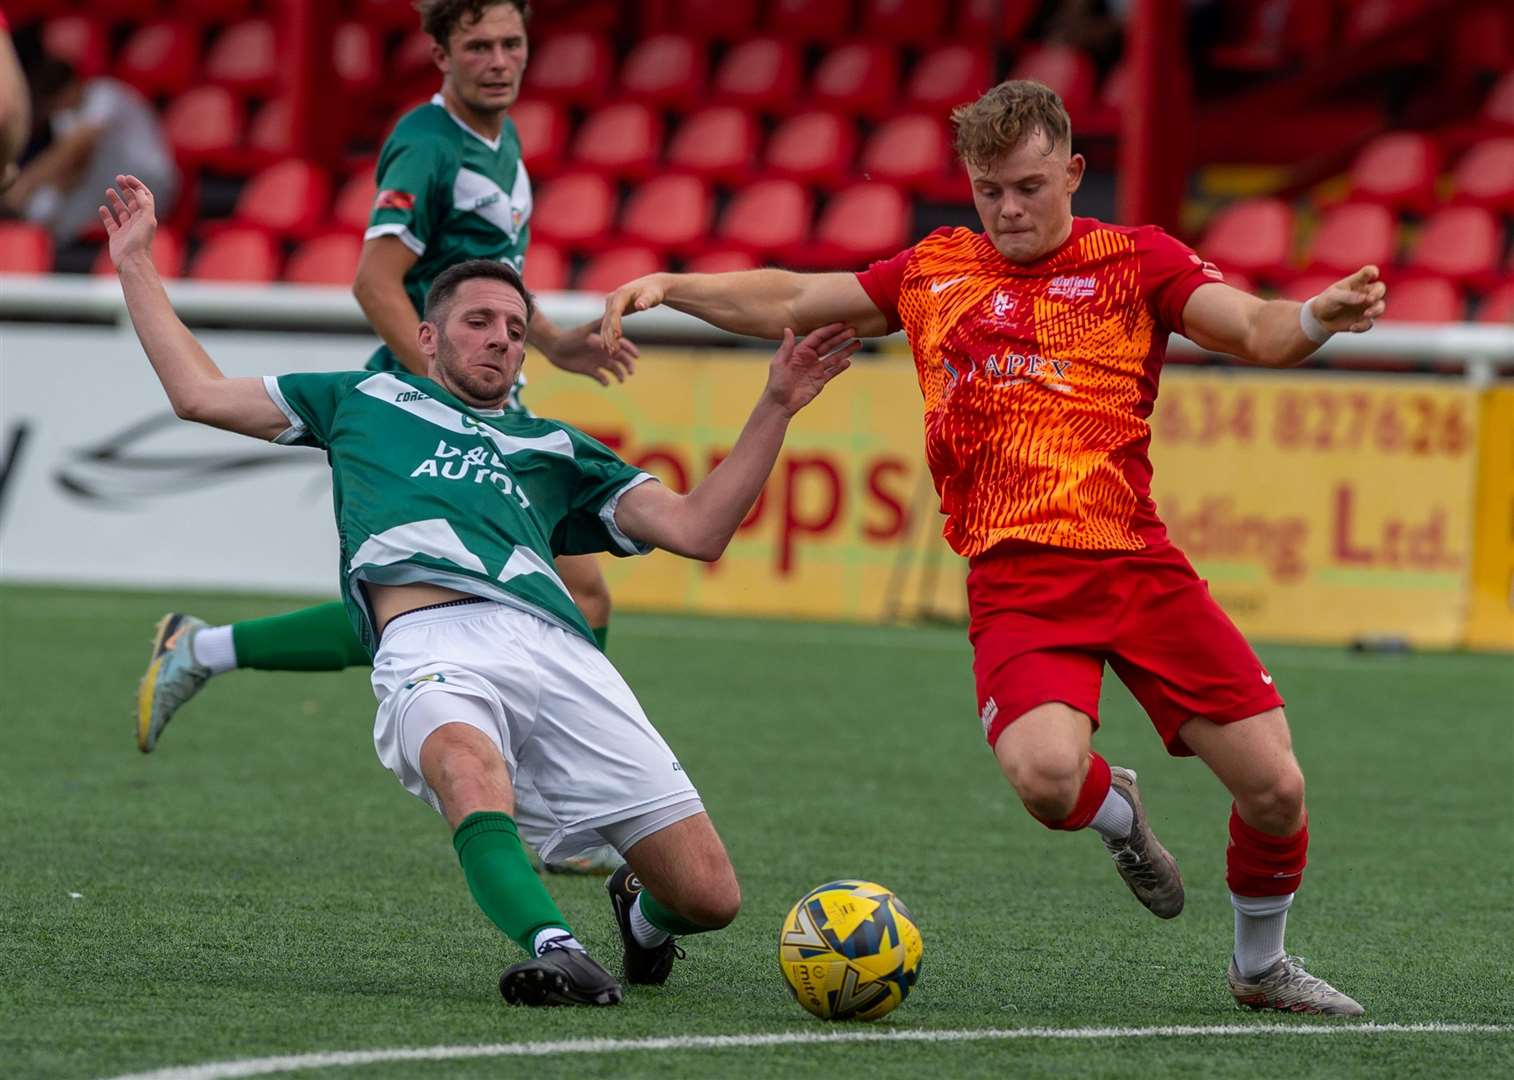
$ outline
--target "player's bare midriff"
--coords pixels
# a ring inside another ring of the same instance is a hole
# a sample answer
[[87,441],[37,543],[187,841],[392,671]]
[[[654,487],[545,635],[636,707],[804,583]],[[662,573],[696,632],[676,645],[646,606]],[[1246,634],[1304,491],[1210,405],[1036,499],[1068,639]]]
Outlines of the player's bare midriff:
[[462,599],[471,599],[471,594],[445,587],[423,583],[404,585],[379,585],[365,582],[364,586],[373,612],[376,632],[381,635],[388,622],[399,616],[422,607]]

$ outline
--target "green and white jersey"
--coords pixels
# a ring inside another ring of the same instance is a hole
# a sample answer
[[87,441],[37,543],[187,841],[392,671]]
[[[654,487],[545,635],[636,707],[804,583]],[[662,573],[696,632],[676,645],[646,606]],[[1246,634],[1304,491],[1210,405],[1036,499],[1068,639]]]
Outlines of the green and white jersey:
[[[383,146],[376,170],[377,193],[365,238],[395,235],[418,257],[404,278],[405,290],[419,315],[431,283],[443,270],[461,261],[480,258],[511,263],[518,270],[523,270],[533,203],[530,181],[521,156],[520,143],[513,121],[506,115],[498,140],[485,139],[448,111],[440,94],[403,116]],[[403,366],[388,348],[382,345],[368,361],[368,370],[403,371]]]
[[470,409],[431,379],[406,373],[301,373],[264,377],[265,388],[291,425],[275,442],[325,448],[333,475],[333,497],[339,537],[341,589],[351,620],[370,653],[378,647],[372,617],[361,583],[440,585],[521,608],[593,641],[592,634],[552,564],[555,555],[608,551],[618,555],[643,554],[652,549],[625,536],[615,524],[615,509],[625,492],[654,477],[626,464],[604,445],[565,424],[512,412]]

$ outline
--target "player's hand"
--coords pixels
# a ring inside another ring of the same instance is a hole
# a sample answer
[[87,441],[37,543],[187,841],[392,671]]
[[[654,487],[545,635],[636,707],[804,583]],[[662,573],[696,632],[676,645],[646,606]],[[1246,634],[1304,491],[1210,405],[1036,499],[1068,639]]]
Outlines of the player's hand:
[[114,189],[107,189],[106,196],[107,206],[100,206],[97,210],[108,235],[110,257],[118,270],[129,257],[140,254],[150,257],[151,245],[157,226],[154,195],[136,176],[118,175],[115,180],[125,197]]
[[1360,333],[1371,329],[1375,322],[1385,312],[1387,287],[1379,278],[1378,267],[1368,264],[1348,277],[1332,284],[1312,300],[1313,314],[1326,329],[1332,332],[1348,332]]
[[607,348],[602,338],[601,324],[591,322],[562,333],[547,358],[556,367],[593,378],[603,386],[610,386],[611,377],[622,384],[627,377],[635,373],[635,361],[640,356],[638,347],[628,339],[619,338],[614,348]]
[[605,350],[613,353],[621,343],[621,320],[625,314],[643,311],[661,304],[664,300],[665,292],[661,273],[654,273],[634,280],[620,287],[606,298],[605,313],[600,324],[599,335]]
[[862,346],[853,327],[840,323],[832,323],[814,330],[797,343],[792,329],[785,328],[783,341],[771,362],[766,395],[791,416],[815,398],[829,381],[850,367],[850,357]]

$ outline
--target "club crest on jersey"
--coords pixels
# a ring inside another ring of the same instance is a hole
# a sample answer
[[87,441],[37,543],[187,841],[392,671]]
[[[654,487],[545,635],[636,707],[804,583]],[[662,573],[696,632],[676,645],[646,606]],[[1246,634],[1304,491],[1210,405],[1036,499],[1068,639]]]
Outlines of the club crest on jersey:
[[1095,295],[1097,288],[1096,278],[1091,275],[1070,275],[1054,277],[1046,290],[1046,297],[1062,297],[1068,299],[1088,298]]
[[1001,321],[1005,320],[1016,311],[1018,304],[1017,298],[1010,295],[1005,289],[999,289],[993,294],[991,309],[994,318]]

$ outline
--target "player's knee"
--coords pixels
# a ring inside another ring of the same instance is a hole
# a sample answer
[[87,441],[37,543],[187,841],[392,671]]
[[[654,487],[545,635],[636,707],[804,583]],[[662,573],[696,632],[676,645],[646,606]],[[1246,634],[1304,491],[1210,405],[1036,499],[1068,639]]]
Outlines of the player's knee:
[[684,918],[706,929],[715,930],[728,926],[736,917],[740,910],[742,900],[740,887],[733,870],[728,866],[720,872],[704,876],[697,884],[685,888],[678,899],[677,909]]
[[1261,831],[1276,835],[1287,835],[1296,831],[1303,823],[1305,799],[1305,782],[1301,771],[1295,763],[1282,769],[1237,799],[1244,820]]
[[1076,805],[1087,766],[1087,754],[1059,751],[1039,754],[1033,759],[1022,763],[1012,772],[1011,782],[1025,807],[1034,816],[1043,821],[1061,821],[1070,815]]

